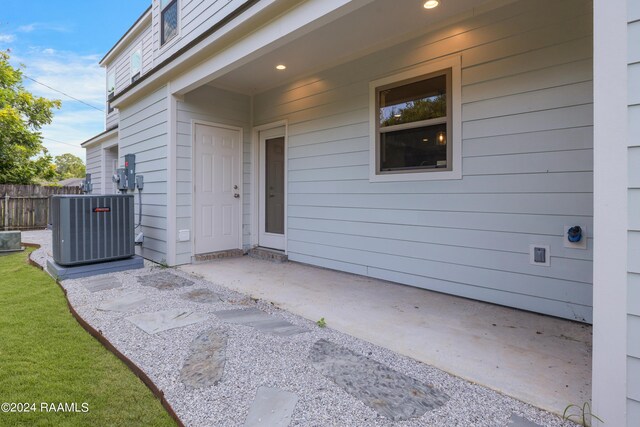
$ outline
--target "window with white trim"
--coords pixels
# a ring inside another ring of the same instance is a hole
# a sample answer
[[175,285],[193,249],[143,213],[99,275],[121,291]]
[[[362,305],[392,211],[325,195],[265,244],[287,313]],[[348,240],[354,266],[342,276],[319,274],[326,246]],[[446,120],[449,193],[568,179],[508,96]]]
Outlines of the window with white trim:
[[115,109],[111,106],[110,100],[111,101],[115,94],[115,71],[111,70],[113,71],[108,72],[107,77],[107,112],[110,113]]
[[130,67],[131,83],[132,83],[139,79],[141,74],[142,68],[142,55],[141,48],[138,48],[131,53],[130,60]]
[[161,30],[161,45],[163,45],[178,34],[178,0],[160,0]]
[[372,133],[371,150],[372,169],[370,176],[372,181],[456,179],[461,177],[459,117],[459,63],[450,60],[399,74],[372,82],[370,86],[372,103],[371,127]]

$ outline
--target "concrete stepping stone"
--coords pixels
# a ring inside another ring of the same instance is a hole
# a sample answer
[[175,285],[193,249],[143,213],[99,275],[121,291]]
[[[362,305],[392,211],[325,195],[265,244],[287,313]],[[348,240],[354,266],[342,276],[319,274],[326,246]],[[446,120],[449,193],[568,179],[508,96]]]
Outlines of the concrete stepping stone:
[[249,413],[245,421],[244,427],[285,427],[289,425],[298,399],[297,394],[277,388],[271,388],[262,386],[257,391],[256,396],[250,407]]
[[190,349],[190,355],[186,360],[180,373],[180,378],[183,383],[189,387],[194,388],[200,388],[215,385],[222,379],[226,358],[225,354],[226,352],[227,339],[224,334],[215,329],[211,329],[202,333],[195,338],[191,344]]
[[114,289],[122,287],[122,283],[114,276],[107,276],[102,278],[96,279],[91,279],[91,281],[87,283],[84,283],[84,287],[91,292],[96,292],[106,290]]
[[147,300],[144,294],[139,293],[135,292],[131,292],[110,300],[105,301],[96,308],[102,311],[107,311],[126,312],[131,311],[145,304]]
[[509,421],[509,426],[512,427],[544,427],[516,414],[512,414],[512,415]]
[[262,332],[282,336],[288,336],[308,332],[308,330],[292,324],[286,320],[277,318],[267,313],[255,308],[249,308],[247,309],[239,309],[219,311],[212,313],[220,319],[226,322],[250,326]]
[[127,320],[149,334],[152,334],[197,323],[201,322],[207,319],[207,315],[190,311],[179,309],[171,309],[162,311],[139,314],[127,318]]
[[310,352],[309,358],[313,367],[340,387],[349,394],[358,399],[381,415],[395,421],[406,420],[422,416],[428,411],[438,408],[446,402],[449,398],[446,394],[371,359],[355,353],[348,349],[323,339],[316,342]]
[[194,302],[211,304],[216,303],[222,301],[222,298],[216,293],[208,289],[195,289],[191,291],[181,295],[182,299]]
[[153,287],[159,290],[173,290],[193,285],[193,281],[184,278],[168,272],[160,272],[144,276],[138,276],[137,280],[141,285]]

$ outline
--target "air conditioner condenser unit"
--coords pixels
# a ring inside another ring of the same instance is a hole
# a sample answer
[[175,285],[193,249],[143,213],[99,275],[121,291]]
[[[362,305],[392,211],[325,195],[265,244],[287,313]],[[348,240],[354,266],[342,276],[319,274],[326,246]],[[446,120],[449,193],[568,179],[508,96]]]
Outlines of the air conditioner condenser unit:
[[55,262],[62,266],[69,266],[102,262],[128,258],[135,255],[134,232],[134,195],[118,194],[116,195],[61,195],[51,196],[50,204],[52,225],[53,257]]

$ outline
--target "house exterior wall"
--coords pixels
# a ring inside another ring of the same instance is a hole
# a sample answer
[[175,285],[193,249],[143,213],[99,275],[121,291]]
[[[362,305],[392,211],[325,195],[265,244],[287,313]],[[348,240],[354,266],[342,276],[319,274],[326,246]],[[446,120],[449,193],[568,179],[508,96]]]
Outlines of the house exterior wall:
[[153,0],[152,10],[153,56],[156,64],[160,63],[193,40],[205,31],[223,19],[237,8],[246,2],[246,0],[178,0],[178,35],[161,46],[161,19],[160,0]]
[[[592,130],[592,20],[591,1],[573,1],[537,3],[519,2],[416,39],[258,95],[254,99],[254,125],[288,119],[288,251],[289,259],[581,321],[591,322],[592,280],[593,151]],[[369,183],[369,81],[454,53],[462,57],[463,180]],[[566,249],[563,245],[564,225],[585,225],[589,238],[589,250]],[[529,265],[529,244],[550,245],[551,267]]]
[[102,147],[100,143],[86,148],[86,173],[90,173],[92,177],[93,189],[93,194],[103,194],[102,161]]
[[[119,122],[119,150],[120,164],[124,164],[124,156],[131,153],[136,155],[136,174],[144,176],[144,189],[142,193],[142,226],[141,230],[144,234],[144,243],[139,251],[143,257],[159,262],[166,262],[167,246],[167,120],[167,90],[165,86],[121,110]],[[137,222],[138,197],[136,193],[136,220]]]
[[112,168],[113,166],[113,161],[117,162],[118,166],[120,165],[117,147],[117,138],[115,139],[116,146],[109,146],[108,148],[103,144],[104,165],[103,174],[103,184],[102,188],[104,194],[115,194],[118,192],[116,183],[114,183],[112,178],[113,172]]
[[[239,127],[243,129],[243,194],[242,200],[243,218],[243,246],[248,247],[250,240],[251,218],[250,213],[251,134],[250,119],[251,102],[248,96],[234,93],[208,86],[204,87],[187,95],[177,103],[177,130],[176,146],[177,161],[176,168],[177,209],[176,222],[177,230],[184,229],[195,231],[194,227],[192,207],[193,203],[193,120],[204,121],[224,125]],[[183,264],[191,262],[193,239],[187,242],[177,242],[176,258],[177,264]]]
[[[133,51],[140,47],[142,54],[142,65],[141,76],[153,68],[153,36],[151,23],[149,24],[134,38],[126,45],[116,57],[104,65],[106,69],[105,80],[111,71],[115,71],[115,94],[119,93],[131,84],[130,61],[130,56]],[[106,114],[106,129],[109,129],[118,124],[118,110],[114,108],[114,111]],[[108,89],[105,82],[105,94]]]
[[629,125],[628,152],[628,171],[629,175],[628,186],[628,244],[627,335],[627,425],[631,427],[640,421],[640,219],[637,214],[640,209],[640,173],[637,168],[640,163],[640,46],[637,42],[640,38],[640,3],[629,1],[627,10],[628,58],[628,121]]

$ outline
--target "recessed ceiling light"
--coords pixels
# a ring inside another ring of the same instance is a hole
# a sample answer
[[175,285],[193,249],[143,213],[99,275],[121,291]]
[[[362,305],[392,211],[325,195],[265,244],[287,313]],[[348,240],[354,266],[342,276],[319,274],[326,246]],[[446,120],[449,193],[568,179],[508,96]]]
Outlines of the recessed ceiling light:
[[427,0],[424,4],[424,8],[427,9],[432,9],[438,6],[439,4],[439,0]]
[[280,64],[276,66],[276,69],[279,70],[285,70],[286,68],[286,66],[282,64]]

